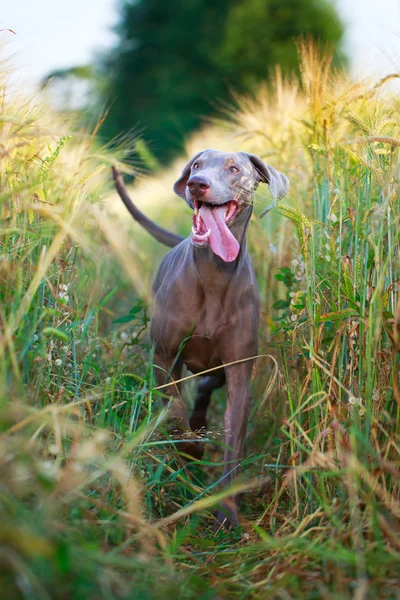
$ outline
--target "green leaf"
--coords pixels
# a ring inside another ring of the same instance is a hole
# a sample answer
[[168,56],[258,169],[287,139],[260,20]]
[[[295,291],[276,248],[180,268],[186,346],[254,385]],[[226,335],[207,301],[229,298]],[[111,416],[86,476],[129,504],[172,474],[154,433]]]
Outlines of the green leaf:
[[286,300],[280,299],[273,304],[273,308],[277,310],[282,310],[289,307],[290,303],[288,300]]
[[334,312],[326,313],[321,315],[320,317],[320,321],[322,322],[333,321],[338,321],[347,318],[351,316],[358,316],[358,314],[355,309],[351,308],[347,308]]
[[131,322],[137,319],[138,317],[133,314],[127,314],[112,321],[113,324],[122,324]]
[[97,308],[97,312],[99,312],[106,304],[116,292],[118,288],[116,287],[107,294],[99,304]]
[[65,342],[69,342],[71,340],[70,339],[66,333],[58,329],[52,327],[48,327],[44,329],[43,330],[43,335],[51,337],[57,338]]

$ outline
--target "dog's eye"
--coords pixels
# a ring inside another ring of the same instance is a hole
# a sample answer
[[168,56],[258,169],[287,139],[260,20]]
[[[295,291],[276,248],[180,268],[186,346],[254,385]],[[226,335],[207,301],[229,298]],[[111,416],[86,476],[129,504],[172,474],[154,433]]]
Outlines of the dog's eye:
[[239,169],[237,167],[233,166],[232,166],[229,168],[230,172],[235,173],[239,172]]
[[197,162],[193,164],[193,168],[196,169],[200,168],[199,167],[199,162],[198,164]]

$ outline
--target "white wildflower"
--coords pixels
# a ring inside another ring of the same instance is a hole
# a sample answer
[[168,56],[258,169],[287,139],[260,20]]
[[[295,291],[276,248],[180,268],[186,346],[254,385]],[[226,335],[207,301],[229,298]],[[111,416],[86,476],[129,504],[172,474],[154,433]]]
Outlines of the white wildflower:
[[51,444],[50,446],[49,444],[48,450],[49,454],[56,456],[59,454],[59,449],[57,445],[55,444]]
[[292,266],[295,277],[296,282],[300,282],[304,279],[305,273],[305,265],[304,260],[303,260],[301,255],[296,258],[292,260]]
[[58,297],[61,301],[62,299],[64,303],[67,303],[69,299],[68,289],[70,284],[59,284],[58,289]]
[[349,403],[350,404],[356,406],[363,406],[363,402],[362,398],[353,396],[350,396],[348,401]]

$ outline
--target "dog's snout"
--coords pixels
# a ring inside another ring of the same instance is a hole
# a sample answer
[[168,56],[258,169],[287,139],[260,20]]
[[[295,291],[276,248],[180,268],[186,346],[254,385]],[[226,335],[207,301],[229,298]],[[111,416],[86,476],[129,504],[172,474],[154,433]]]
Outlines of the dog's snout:
[[198,196],[202,196],[206,194],[209,189],[210,189],[211,185],[210,181],[204,177],[195,175],[188,180],[187,185],[188,189],[190,190],[191,194]]

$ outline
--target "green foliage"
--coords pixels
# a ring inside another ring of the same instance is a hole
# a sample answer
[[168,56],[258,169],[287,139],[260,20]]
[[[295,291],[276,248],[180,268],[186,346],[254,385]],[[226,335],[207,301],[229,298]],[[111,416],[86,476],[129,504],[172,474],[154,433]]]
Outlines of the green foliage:
[[[400,450],[399,375],[399,98],[382,94],[378,88],[331,76],[328,57],[320,59],[314,50],[303,47],[301,66],[304,90],[299,93],[297,82],[278,79],[276,90],[260,89],[255,98],[242,98],[230,124],[235,148],[258,153],[291,177],[289,198],[261,222],[255,217],[250,225],[249,244],[262,297],[261,354],[253,383],[253,398],[244,471],[240,529],[213,534],[211,511],[220,499],[224,390],[213,401],[204,461],[185,463],[162,427],[161,391],[156,389],[151,346],[147,335],[151,253],[141,251],[147,233],[109,211],[104,200],[111,188],[108,164],[122,158],[95,146],[92,135],[76,134],[70,125],[38,110],[38,103],[19,102],[5,94],[0,116],[2,142],[0,188],[0,583],[2,598],[190,599],[371,598],[397,598],[399,586]],[[142,191],[147,200],[158,200],[159,189],[150,178]],[[261,186],[255,204],[256,216],[269,200]],[[190,211],[177,199],[181,220],[190,222]],[[186,401],[190,403],[194,382],[191,378]],[[216,128],[214,137],[222,142],[222,129]],[[168,219],[168,211],[162,210],[158,220]]]
[[222,43],[215,59],[227,79],[235,89],[251,93],[260,81],[265,81],[271,73],[278,64],[284,73],[298,70],[297,50],[294,41],[305,35],[329,45],[339,42],[343,34],[343,27],[333,6],[328,1],[312,0],[267,0],[242,0],[231,4],[224,25]]
[[217,106],[231,99],[233,90],[237,92],[253,92],[256,84],[267,79],[278,64],[284,73],[298,69],[295,41],[301,35],[321,40],[327,44],[337,45],[343,34],[343,28],[333,6],[326,1],[308,0],[233,0],[203,0],[177,1],[172,4],[159,0],[141,0],[122,3],[120,22],[117,29],[119,44],[105,61],[103,72],[108,82],[104,91],[104,99],[113,101],[109,116],[102,129],[103,134],[111,138],[133,127],[143,128],[145,139],[150,143],[154,154],[166,162],[178,150],[182,150],[185,136],[199,125],[204,117],[216,114]]

